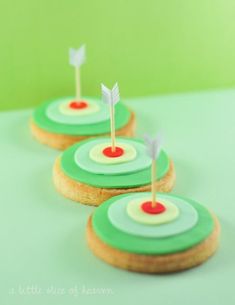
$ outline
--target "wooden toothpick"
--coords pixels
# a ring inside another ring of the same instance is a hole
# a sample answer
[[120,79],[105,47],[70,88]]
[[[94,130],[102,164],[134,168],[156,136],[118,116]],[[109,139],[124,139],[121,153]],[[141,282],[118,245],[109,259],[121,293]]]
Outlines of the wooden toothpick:
[[78,49],[76,49],[70,48],[69,53],[69,61],[71,65],[75,67],[75,80],[76,96],[76,100],[79,101],[81,100],[81,89],[80,70],[80,66],[85,62],[86,58],[86,52],[85,45],[83,45]]
[[120,99],[119,92],[119,88],[117,82],[113,87],[112,89],[107,88],[105,85],[101,84],[101,88],[103,100],[109,107],[110,115],[110,121],[111,141],[111,151],[114,152],[115,152],[116,148],[115,129],[115,104],[117,104],[118,103]]
[[153,208],[157,206],[156,185],[156,160],[154,160],[156,159],[152,160],[151,173],[151,184],[152,200],[152,206]]
[[79,101],[81,98],[81,91],[80,76],[80,68],[77,68],[76,66],[75,71],[75,80],[76,96],[76,101]]
[[154,209],[157,205],[157,193],[156,188],[157,170],[157,166],[156,161],[160,152],[162,140],[160,135],[159,135],[155,138],[151,138],[150,136],[146,135],[144,137],[148,155],[149,155],[152,160],[151,171],[151,184],[152,202],[152,206]]
[[115,134],[115,117],[114,113],[115,111],[113,106],[111,105],[109,106],[110,110],[110,121],[111,137],[111,151],[114,152],[115,152],[116,143]]

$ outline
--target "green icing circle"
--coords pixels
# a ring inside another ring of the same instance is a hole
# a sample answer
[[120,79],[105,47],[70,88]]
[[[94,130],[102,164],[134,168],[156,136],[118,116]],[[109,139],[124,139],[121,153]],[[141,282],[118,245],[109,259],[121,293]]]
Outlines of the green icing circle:
[[198,214],[198,222],[193,228],[183,233],[169,237],[163,238],[147,238],[138,236],[130,235],[119,230],[112,225],[108,218],[107,212],[110,205],[116,201],[116,200],[126,196],[131,196],[131,194],[124,194],[112,198],[108,200],[96,209],[92,217],[92,226],[95,233],[103,242],[114,248],[131,253],[154,255],[161,255],[175,253],[184,251],[200,243],[208,237],[212,232],[214,228],[214,222],[212,217],[208,210],[198,203],[190,199],[187,199],[179,196],[164,194],[164,196],[170,200],[172,198],[179,198],[185,200],[195,208]]
[[[33,114],[33,119],[36,125],[45,130],[49,132],[68,135],[85,135],[83,136],[98,135],[110,132],[110,121],[109,119],[105,121],[97,123],[92,124],[74,125],[56,122],[48,118],[47,113],[46,113],[48,105],[57,100],[53,99],[46,102],[36,108]],[[131,114],[127,107],[123,103],[119,102],[115,107],[115,127],[117,130],[125,126],[128,122]],[[84,99],[89,99],[89,97],[84,97]]]
[[[125,188],[136,187],[146,185],[151,183],[151,176],[150,167],[133,173],[125,174],[106,175],[100,174],[96,174],[86,171],[79,167],[75,160],[74,155],[77,149],[82,145],[88,142],[92,141],[92,138],[75,144],[67,149],[62,153],[61,160],[61,169],[67,176],[76,181],[97,187],[106,188]],[[157,179],[160,179],[165,176],[169,169],[170,162],[168,157],[166,153],[162,149],[157,160]],[[131,138],[131,141],[135,141],[143,144],[143,141]],[[128,138],[124,138],[118,137],[117,141],[122,139],[125,140]]]

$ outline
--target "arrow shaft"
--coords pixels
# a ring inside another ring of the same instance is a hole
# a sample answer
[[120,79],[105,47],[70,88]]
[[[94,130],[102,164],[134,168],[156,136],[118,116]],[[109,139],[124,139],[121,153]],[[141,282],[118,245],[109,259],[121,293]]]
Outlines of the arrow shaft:
[[151,173],[151,184],[152,200],[152,206],[153,208],[157,206],[156,195],[156,160],[154,159],[152,160]]
[[114,152],[115,152],[116,148],[115,137],[115,119],[114,110],[114,106],[112,103],[110,106],[110,119],[111,135],[111,151]]
[[76,96],[76,100],[79,101],[80,101],[81,97],[81,91],[80,76],[80,70],[77,66],[75,69],[75,80]]

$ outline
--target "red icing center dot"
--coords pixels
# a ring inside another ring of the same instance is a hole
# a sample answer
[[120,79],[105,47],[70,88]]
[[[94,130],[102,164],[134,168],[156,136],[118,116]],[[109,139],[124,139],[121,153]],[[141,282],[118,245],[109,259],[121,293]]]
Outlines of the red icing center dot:
[[83,101],[72,101],[71,103],[70,101],[69,107],[73,109],[83,109],[88,107],[88,106],[87,102]]
[[103,150],[103,154],[107,157],[113,158],[122,156],[124,154],[124,150],[120,147],[115,147],[115,151],[112,151],[112,147],[107,147]]
[[150,201],[146,201],[148,202],[144,202],[141,206],[142,210],[146,213],[151,214],[158,214],[163,213],[166,209],[164,205],[159,202],[156,203],[158,204],[154,207],[152,207],[152,202]]

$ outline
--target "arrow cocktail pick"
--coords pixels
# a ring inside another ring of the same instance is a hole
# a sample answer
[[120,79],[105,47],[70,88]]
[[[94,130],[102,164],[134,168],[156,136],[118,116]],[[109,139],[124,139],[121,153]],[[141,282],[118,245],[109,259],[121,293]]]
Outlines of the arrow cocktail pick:
[[75,67],[75,77],[76,95],[76,99],[78,102],[81,98],[81,90],[80,71],[80,66],[85,62],[86,58],[86,50],[85,45],[83,45],[78,49],[69,48],[69,61],[71,65]]
[[111,141],[112,145],[111,148],[112,152],[115,152],[116,148],[115,135],[115,117],[114,113],[115,111],[115,107],[113,106],[118,103],[120,99],[119,92],[119,88],[117,82],[113,87],[112,89],[107,88],[105,85],[101,84],[102,97],[104,102],[108,105],[109,105],[110,113],[110,118],[111,136]]
[[145,137],[144,138],[147,150],[147,154],[149,155],[152,160],[151,173],[151,183],[152,201],[152,206],[153,208],[157,206],[156,193],[156,185],[155,187],[157,169],[156,162],[157,159],[161,149],[162,139],[162,137],[159,133],[155,138],[151,138],[149,135],[145,135]]

